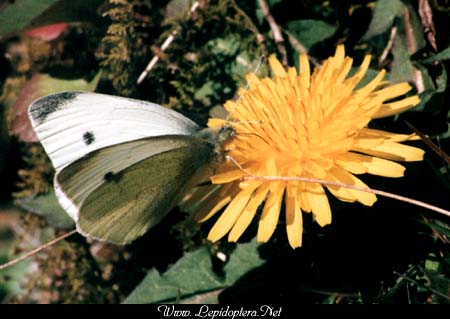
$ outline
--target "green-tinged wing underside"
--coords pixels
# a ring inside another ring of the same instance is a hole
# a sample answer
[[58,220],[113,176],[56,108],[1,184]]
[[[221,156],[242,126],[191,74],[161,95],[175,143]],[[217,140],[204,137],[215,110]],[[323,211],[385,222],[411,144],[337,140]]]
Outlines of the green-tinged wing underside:
[[[78,198],[78,202],[74,201],[79,210],[77,225],[79,230],[84,234],[103,240],[119,244],[127,244],[142,235],[150,228],[159,223],[162,218],[177,204],[187,187],[194,183],[194,175],[209,164],[213,154],[212,146],[196,138],[177,136],[161,138],[139,140],[116,145],[91,153],[65,168],[58,176],[58,181],[63,191],[70,198]],[[121,154],[125,159],[124,168],[118,171],[110,170],[110,162],[122,157],[114,154]],[[91,176],[96,176],[97,181],[83,186],[88,190],[80,195],[80,183],[87,182]],[[141,156],[146,153],[148,157],[126,166],[127,158],[135,158]],[[99,175],[103,176],[101,182],[97,179]],[[126,152],[129,156],[125,157]]]

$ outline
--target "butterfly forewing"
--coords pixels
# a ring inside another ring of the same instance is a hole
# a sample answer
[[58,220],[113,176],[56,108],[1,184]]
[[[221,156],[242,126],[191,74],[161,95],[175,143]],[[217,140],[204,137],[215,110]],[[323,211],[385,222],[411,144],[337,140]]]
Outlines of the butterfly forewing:
[[147,137],[170,135],[193,135],[201,128],[190,120],[179,113],[152,103],[114,96],[85,92],[64,92],[47,96],[36,101],[29,108],[30,119],[39,139],[53,163],[57,173],[66,166],[89,153],[102,148],[117,144]]

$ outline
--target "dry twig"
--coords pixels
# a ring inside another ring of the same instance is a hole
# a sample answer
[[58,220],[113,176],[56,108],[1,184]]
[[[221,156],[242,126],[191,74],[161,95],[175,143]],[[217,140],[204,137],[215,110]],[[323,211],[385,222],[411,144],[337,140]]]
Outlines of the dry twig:
[[284,40],[281,28],[276,22],[274,18],[270,13],[269,6],[266,0],[258,0],[260,6],[264,16],[268,23],[270,27],[278,50],[281,55],[281,61],[284,67],[288,67],[287,51],[284,44]]
[[[406,40],[409,54],[411,55],[417,52],[417,44],[414,35],[413,28],[409,11],[407,7],[403,11],[403,15],[405,26]],[[416,68],[414,68],[414,82],[417,89],[418,93],[422,93],[425,89],[423,78],[421,72]]]
[[50,247],[60,241],[64,239],[77,233],[77,230],[73,230],[60,236],[50,241],[45,244],[38,247],[18,258],[11,260],[11,261],[4,264],[0,265],[0,270],[10,267],[34,255]]
[[379,58],[379,64],[382,64],[391,50],[393,46],[395,38],[397,34],[397,30],[398,30],[397,26],[393,26],[391,30],[389,40],[387,44]]
[[[141,74],[138,79],[137,82],[138,85],[142,83],[156,64],[159,60],[160,59],[158,55],[155,55]],[[161,47],[160,49],[161,51],[165,51],[175,39],[175,37],[179,31],[179,29],[175,29],[164,42]],[[191,7],[190,10],[190,14],[191,14],[196,11],[199,6],[199,1],[195,1]]]
[[437,50],[435,35],[436,33],[433,21],[433,17],[431,8],[429,3],[428,0],[419,0],[418,9],[419,15],[421,19],[422,24],[424,28],[424,32],[426,33],[427,39],[434,51],[438,51]]

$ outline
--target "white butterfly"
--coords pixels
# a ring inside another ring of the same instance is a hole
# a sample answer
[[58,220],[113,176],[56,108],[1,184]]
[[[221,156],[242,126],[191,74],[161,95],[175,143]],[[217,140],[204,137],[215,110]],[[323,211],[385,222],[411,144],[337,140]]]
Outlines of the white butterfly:
[[44,97],[34,102],[29,108],[29,116],[36,132],[56,171],[54,182],[56,194],[60,204],[76,222],[78,231],[85,235],[119,244],[129,243],[158,223],[180,200],[187,190],[199,182],[206,173],[210,171],[221,157],[221,144],[235,132],[230,126],[225,126],[219,130],[203,129],[189,119],[174,111],[152,103],[120,97],[84,92],[64,92]]

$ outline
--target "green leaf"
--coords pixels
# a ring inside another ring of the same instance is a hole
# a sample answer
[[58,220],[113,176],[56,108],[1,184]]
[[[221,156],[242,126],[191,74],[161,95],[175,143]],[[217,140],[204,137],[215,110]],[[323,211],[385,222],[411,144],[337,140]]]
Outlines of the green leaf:
[[419,221],[423,224],[429,227],[435,231],[445,236],[450,238],[450,226],[440,221],[436,220],[432,221]]
[[239,37],[234,36],[230,36],[225,38],[220,38],[214,39],[210,41],[206,44],[210,49],[212,54],[221,54],[229,56],[233,56],[237,54],[240,48],[240,42]]
[[31,24],[32,20],[38,16],[42,13],[52,5],[56,3],[58,0],[18,0],[12,1],[0,12],[0,36],[6,35],[22,29],[26,27]]
[[262,265],[264,261],[260,257],[257,250],[257,248],[261,245],[254,240],[247,244],[239,244],[236,249],[230,257],[228,264],[224,267],[224,271],[226,275],[225,284],[222,288],[233,285],[236,281],[246,273],[251,270]]
[[389,30],[393,23],[395,18],[401,16],[404,5],[400,0],[378,0],[375,8],[373,16],[367,31],[362,39],[366,40],[383,33]]
[[320,20],[312,20],[307,19],[303,20],[297,20],[288,22],[286,28],[289,34],[296,38],[300,43],[308,49],[320,42],[334,35],[337,30],[337,27]]
[[439,273],[441,269],[441,263],[435,260],[435,258],[433,259],[427,259],[425,262],[425,270],[428,272]]
[[389,75],[389,80],[394,83],[404,82],[408,82],[414,80],[414,67],[410,60],[410,54],[409,54],[405,39],[401,36],[397,36],[395,40],[392,52],[393,52],[393,59],[391,67],[391,71]]
[[74,228],[74,222],[68,215],[61,207],[58,202],[55,194],[52,192],[47,194],[31,197],[20,199],[16,201],[18,205],[26,210],[36,214],[45,218],[49,225],[55,228],[63,229],[67,229]]
[[[355,88],[355,89],[359,89],[365,86],[366,85],[376,77],[380,71],[372,69],[369,68],[362,79],[361,80],[357,85]],[[359,68],[357,67],[352,67],[347,77],[348,78],[352,76],[357,72]]]
[[[420,94],[420,98],[421,100],[420,104],[415,107],[414,110],[419,111],[426,110],[431,113],[436,114],[441,113],[442,104],[438,105],[434,105],[433,103],[429,103],[435,95],[445,92],[447,85],[447,73],[445,68],[441,63],[441,67],[442,71],[441,74],[436,77],[435,84],[431,83],[431,85],[427,86],[425,91]],[[418,67],[421,69],[422,73],[427,70],[419,65]]]
[[437,61],[441,61],[450,59],[450,47],[436,54],[421,61],[423,63],[429,64]]
[[206,247],[201,248],[196,251],[186,254],[173,266],[168,271],[162,275],[154,269],[150,270],[145,278],[127,298],[123,303],[130,304],[173,302],[189,298],[209,292],[214,292],[232,285],[241,277],[249,271],[261,265],[263,261],[259,256],[257,252],[258,243],[252,241],[251,243],[238,245],[224,269],[225,275],[224,279],[219,277],[213,272],[210,255]]

